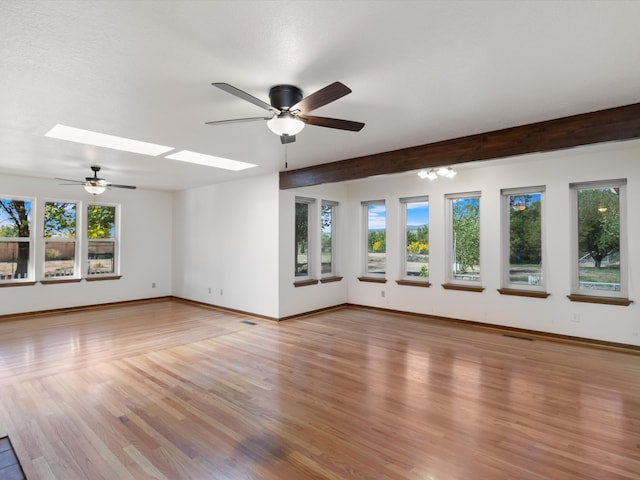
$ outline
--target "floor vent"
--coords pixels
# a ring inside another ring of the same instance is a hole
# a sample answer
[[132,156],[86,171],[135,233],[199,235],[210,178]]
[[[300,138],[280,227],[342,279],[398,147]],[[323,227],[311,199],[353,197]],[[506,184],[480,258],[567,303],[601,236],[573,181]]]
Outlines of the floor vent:
[[0,479],[5,480],[26,480],[26,478],[21,467],[9,438],[5,436],[0,438]]
[[533,342],[535,340],[532,338],[527,337],[511,334],[503,334],[503,336],[516,339],[529,341]]
[[241,320],[240,323],[243,323],[249,325],[258,325],[256,324],[258,323],[247,320]]

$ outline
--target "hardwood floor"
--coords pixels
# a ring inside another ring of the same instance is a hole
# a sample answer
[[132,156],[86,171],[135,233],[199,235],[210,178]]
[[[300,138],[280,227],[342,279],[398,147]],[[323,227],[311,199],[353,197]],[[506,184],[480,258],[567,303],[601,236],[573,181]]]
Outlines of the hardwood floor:
[[263,480],[350,479],[474,480],[481,479],[640,479],[640,355],[540,340],[529,341],[439,321],[350,307],[279,323],[200,307],[172,299],[156,302],[0,322],[0,437],[8,433],[28,479],[177,479],[250,479]]

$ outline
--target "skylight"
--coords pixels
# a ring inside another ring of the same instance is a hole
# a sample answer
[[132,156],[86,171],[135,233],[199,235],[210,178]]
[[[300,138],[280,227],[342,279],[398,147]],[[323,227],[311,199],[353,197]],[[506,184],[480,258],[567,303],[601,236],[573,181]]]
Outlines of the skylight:
[[44,135],[48,137],[107,148],[134,153],[156,156],[166,153],[174,149],[174,147],[154,144],[106,134],[81,129],[58,124]]
[[249,163],[203,154],[186,150],[183,150],[167,156],[165,158],[203,165],[235,171],[256,167],[257,165]]

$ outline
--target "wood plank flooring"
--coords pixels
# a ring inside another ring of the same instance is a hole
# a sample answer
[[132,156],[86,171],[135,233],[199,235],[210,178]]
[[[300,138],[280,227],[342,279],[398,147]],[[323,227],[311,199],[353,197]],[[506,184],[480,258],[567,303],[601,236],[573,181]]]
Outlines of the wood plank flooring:
[[9,435],[27,479],[96,480],[162,479],[289,480],[324,479],[428,480],[529,479],[640,479],[640,355],[540,340],[528,341],[485,330],[366,309],[346,308],[279,323],[205,308],[174,300],[155,302],[0,322],[0,436]]

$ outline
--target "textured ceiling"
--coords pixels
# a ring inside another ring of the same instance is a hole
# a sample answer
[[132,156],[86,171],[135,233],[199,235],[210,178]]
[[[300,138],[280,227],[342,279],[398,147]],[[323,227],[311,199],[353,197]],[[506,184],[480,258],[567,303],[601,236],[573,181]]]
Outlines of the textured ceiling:
[[[284,170],[285,148],[263,122],[205,126],[206,121],[262,115],[265,111],[211,86],[211,82],[227,82],[268,102],[268,88],[281,83],[295,84],[307,95],[337,80],[349,86],[354,92],[312,114],[366,122],[365,129],[357,133],[307,126],[287,152],[289,168],[298,168],[611,107],[640,102],[640,58],[635,50],[640,43],[640,2],[626,1],[326,1],[161,1],[59,1],[0,0],[0,173],[47,177],[84,178],[93,163],[103,167],[103,176],[112,182],[154,189],[176,190]],[[45,138],[44,134],[57,123],[258,164],[258,168],[234,172]]]

